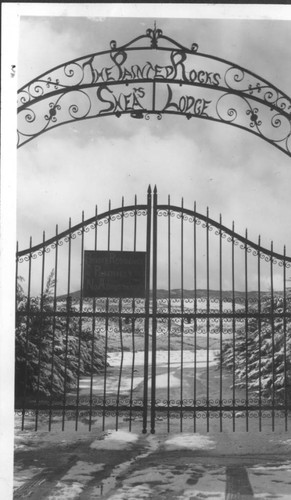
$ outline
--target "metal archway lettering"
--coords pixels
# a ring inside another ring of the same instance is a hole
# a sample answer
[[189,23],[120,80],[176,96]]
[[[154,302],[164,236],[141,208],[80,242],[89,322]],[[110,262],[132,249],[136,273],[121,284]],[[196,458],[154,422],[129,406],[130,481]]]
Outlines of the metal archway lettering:
[[266,80],[240,66],[220,58],[199,52],[196,42],[188,49],[167,36],[158,28],[147,30],[145,35],[139,36],[125,45],[118,47],[115,41],[110,42],[110,49],[73,60],[54,68],[31,81],[18,91],[18,148],[52,128],[71,122],[87,119],[127,114],[136,119],[149,119],[152,113],[160,120],[163,114],[181,115],[189,119],[198,118],[230,124],[257,135],[291,157],[291,99],[283,92]]

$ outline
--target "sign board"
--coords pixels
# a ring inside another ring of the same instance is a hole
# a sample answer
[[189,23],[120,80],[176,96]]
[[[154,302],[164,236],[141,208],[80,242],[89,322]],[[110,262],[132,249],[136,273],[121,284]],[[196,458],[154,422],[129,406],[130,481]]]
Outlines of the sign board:
[[108,297],[131,298],[145,298],[145,279],[146,257],[146,252],[114,251],[84,251],[84,270],[83,297]]

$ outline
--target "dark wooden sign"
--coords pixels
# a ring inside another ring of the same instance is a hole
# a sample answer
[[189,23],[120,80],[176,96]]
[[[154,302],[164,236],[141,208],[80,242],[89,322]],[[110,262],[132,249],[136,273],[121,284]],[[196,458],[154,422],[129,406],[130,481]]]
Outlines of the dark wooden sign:
[[84,251],[84,270],[83,297],[103,297],[136,298],[145,298],[145,280],[146,252],[114,251]]

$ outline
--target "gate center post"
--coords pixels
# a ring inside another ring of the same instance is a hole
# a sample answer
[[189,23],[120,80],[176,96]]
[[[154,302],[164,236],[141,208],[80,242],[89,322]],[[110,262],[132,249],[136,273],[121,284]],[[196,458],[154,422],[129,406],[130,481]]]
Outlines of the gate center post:
[[147,228],[146,251],[146,287],[145,310],[145,329],[144,352],[144,383],[143,406],[143,428],[142,432],[145,434],[147,431],[147,423],[148,401],[148,375],[149,337],[149,327],[150,305],[150,276],[151,254],[151,229],[152,207],[152,195],[151,188],[149,185],[147,195]]

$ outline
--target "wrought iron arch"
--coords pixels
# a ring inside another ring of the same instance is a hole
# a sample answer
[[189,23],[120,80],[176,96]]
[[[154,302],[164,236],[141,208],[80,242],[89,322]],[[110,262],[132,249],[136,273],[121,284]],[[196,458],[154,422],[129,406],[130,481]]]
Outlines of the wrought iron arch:
[[[238,65],[221,58],[200,52],[197,44],[193,43],[190,48],[185,47],[171,38],[155,27],[144,34],[121,46],[117,46],[116,41],[111,41],[109,50],[94,53],[65,63],[54,68],[32,80],[18,90],[18,148],[47,131],[66,123],[105,116],[119,117],[125,113],[136,119],[149,119],[151,115],[156,115],[159,120],[165,114],[185,116],[187,119],[198,118],[229,124],[255,134],[291,157],[291,99],[274,85],[252,72]],[[138,52],[138,60],[134,59]]]

